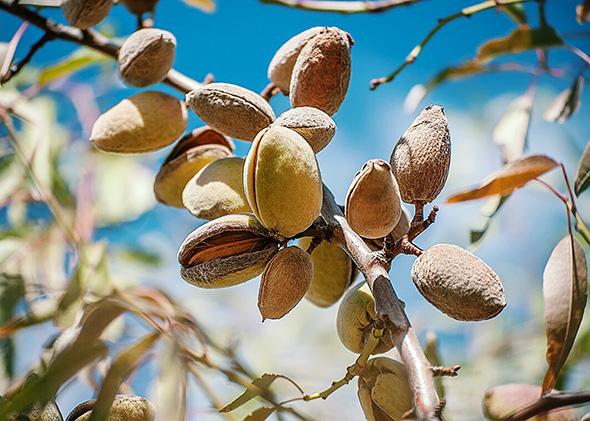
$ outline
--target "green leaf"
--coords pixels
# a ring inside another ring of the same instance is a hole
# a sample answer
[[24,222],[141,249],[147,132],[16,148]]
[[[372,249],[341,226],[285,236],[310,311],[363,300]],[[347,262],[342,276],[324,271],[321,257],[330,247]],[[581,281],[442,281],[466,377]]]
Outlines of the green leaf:
[[587,189],[590,184],[590,140],[586,146],[583,153],[579,163],[575,181],[574,185],[574,189],[576,196],[578,196]]
[[584,86],[584,76],[580,75],[575,79],[570,88],[566,89],[557,96],[544,113],[543,118],[548,121],[563,123],[569,119],[572,115],[576,113],[580,106],[580,98],[582,94]]
[[160,337],[160,332],[155,332],[145,336],[135,344],[119,354],[109,369],[104,379],[93,410],[88,421],[97,421],[106,419],[120,386],[135,369],[141,360]]
[[[25,291],[22,277],[18,276],[11,276],[3,272],[0,276],[0,323],[4,324],[14,317],[16,307],[23,297]],[[0,378],[5,376],[9,381],[14,377],[14,361],[15,353],[14,344],[12,338],[0,339],[0,356],[1,360],[0,367]]]
[[546,265],[543,276],[543,286],[545,317],[545,328],[547,340],[546,358],[549,366],[543,381],[543,393],[547,393],[555,387],[560,371],[567,359],[578,331],[583,316],[588,294],[587,275],[587,266],[584,251],[576,239],[569,235],[560,241],[554,249]]
[[518,53],[538,48],[548,48],[563,45],[563,41],[554,29],[549,27],[535,28],[522,27],[513,31],[509,36],[490,40],[486,42],[478,49],[477,56],[477,60],[484,62],[501,55]]
[[90,66],[91,65],[110,60],[110,58],[104,54],[85,47],[81,47],[56,64],[43,69],[39,75],[38,82],[39,86],[44,86],[58,79],[65,77]]
[[215,11],[216,7],[215,1],[213,0],[184,0],[184,2],[190,6],[195,7],[203,11],[207,12],[211,12]]
[[258,378],[254,380],[249,388],[241,395],[229,404],[222,408],[219,412],[223,413],[232,411],[236,409],[245,404],[254,398],[258,396],[264,395],[268,390],[271,385],[277,378],[281,377],[280,375],[270,374],[267,373]]
[[244,418],[244,421],[263,421],[265,420],[273,414],[276,410],[276,408],[264,407],[262,407],[257,409],[250,414]]

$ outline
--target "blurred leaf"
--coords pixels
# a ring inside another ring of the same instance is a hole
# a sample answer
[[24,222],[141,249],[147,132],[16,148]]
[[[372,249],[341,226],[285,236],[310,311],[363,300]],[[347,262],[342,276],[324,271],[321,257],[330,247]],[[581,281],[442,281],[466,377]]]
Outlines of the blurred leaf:
[[517,23],[521,25],[525,25],[527,23],[527,19],[526,12],[522,4],[509,4],[505,5],[501,5],[500,8],[504,12],[512,19]]
[[547,392],[554,388],[560,371],[566,361],[573,344],[583,316],[588,294],[586,261],[583,249],[575,238],[568,235],[560,241],[554,249],[546,265],[543,276],[543,286],[547,345],[546,358],[549,366],[543,382],[543,393]]
[[518,53],[533,49],[553,47],[563,45],[563,41],[553,28],[549,27],[536,28],[520,27],[512,32],[509,36],[490,40],[479,47],[477,54],[477,60],[485,62],[501,55]]
[[494,70],[485,65],[472,60],[468,61],[455,66],[448,67],[442,70],[424,85],[419,84],[412,87],[406,97],[404,104],[404,108],[406,112],[413,112],[428,93],[432,92],[437,87],[444,82],[486,72]]
[[493,219],[510,196],[510,195],[502,196],[498,195],[491,198],[484,204],[480,210],[483,220],[479,228],[474,228],[470,230],[470,248],[473,249],[479,244],[490,227]]
[[153,191],[153,174],[137,157],[120,156],[101,153],[97,153],[96,166],[96,197],[94,211],[98,225],[103,226],[130,221],[135,219],[152,208],[155,204],[155,197]]
[[206,12],[211,12],[215,11],[216,6],[214,0],[184,0],[185,3],[189,5],[200,9]]
[[543,155],[531,155],[509,163],[489,176],[477,187],[451,196],[447,199],[447,203],[454,203],[478,199],[493,195],[506,195],[523,186],[559,165],[555,160]]
[[[439,367],[443,365],[438,349],[438,340],[436,335],[434,332],[428,331],[426,339],[426,345],[424,349],[425,356],[433,367]],[[443,382],[442,376],[437,376],[434,378],[436,390],[440,399],[444,398],[446,394]]]
[[590,140],[586,146],[584,150],[583,154],[578,165],[578,168],[574,185],[575,194],[578,196],[587,189],[590,184]]
[[267,419],[269,417],[276,411],[276,408],[262,407],[257,409],[250,414],[244,418],[244,421],[263,421]]
[[136,368],[139,363],[160,337],[160,332],[155,332],[145,336],[132,346],[119,354],[109,369],[104,379],[93,410],[88,421],[97,421],[106,419],[116,395],[121,385]]
[[569,119],[572,115],[576,113],[579,108],[581,102],[580,100],[584,86],[584,76],[580,74],[574,81],[571,87],[560,93],[546,110],[543,116],[544,120],[563,123]]
[[501,117],[494,129],[492,134],[492,138],[495,144],[499,146],[503,163],[505,164],[514,161],[522,156],[526,145],[533,104],[533,93],[530,91],[513,100]]
[[81,47],[56,64],[45,68],[40,73],[38,79],[39,86],[44,86],[56,80],[70,75],[91,65],[110,60],[111,58],[102,53],[85,47]]
[[236,409],[245,404],[254,398],[263,394],[266,393],[271,384],[278,378],[282,376],[267,373],[256,379],[252,383],[252,387],[243,392],[244,393],[220,410],[219,412],[223,413],[232,411]]
[[581,24],[590,20],[590,0],[584,0],[583,2],[576,7],[576,15],[577,21],[580,25]]
[[41,405],[43,405],[53,398],[60,387],[72,377],[81,369],[88,364],[98,358],[106,355],[107,349],[105,345],[99,340],[86,337],[78,337],[49,363],[46,369],[37,378],[30,382],[25,384],[21,390],[7,395],[5,401],[0,402],[0,419],[8,419],[8,415],[15,413],[19,413],[33,402],[37,402]]
[[[18,276],[11,276],[2,272],[0,275],[0,323],[4,324],[14,317],[15,310],[17,305],[23,297],[24,293],[24,283],[22,277]],[[15,353],[14,344],[12,338],[0,339],[0,356],[1,360],[0,367],[0,378],[11,380],[14,375],[14,361]],[[3,384],[4,388],[8,384]]]
[[187,375],[188,369],[185,358],[180,352],[179,345],[173,340],[169,339],[164,342],[164,346],[158,359],[159,365],[158,376],[156,386],[156,399],[155,404],[158,409],[158,414],[161,420],[178,421],[184,421],[186,418],[187,400]]
[[162,257],[158,254],[150,250],[141,248],[126,248],[119,253],[124,258],[130,260],[135,261],[142,264],[150,266],[158,266],[162,264]]

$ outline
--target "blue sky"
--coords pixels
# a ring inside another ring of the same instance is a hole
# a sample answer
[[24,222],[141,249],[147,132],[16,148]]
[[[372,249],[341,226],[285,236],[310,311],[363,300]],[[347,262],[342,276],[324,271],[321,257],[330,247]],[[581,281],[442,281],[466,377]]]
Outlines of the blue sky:
[[[218,0],[218,10],[212,14],[203,13],[176,0],[161,0],[155,26],[173,31],[179,41],[175,68],[199,80],[211,71],[217,81],[232,82],[259,92],[267,84],[266,69],[273,54],[284,41],[299,32],[316,25],[339,26],[354,37],[352,78],[347,99],[335,118],[339,132],[328,148],[318,155],[324,180],[342,203],[349,183],[367,159],[388,158],[396,141],[415,116],[402,110],[405,96],[414,83],[423,83],[443,67],[474,57],[478,46],[489,37],[505,36],[515,24],[502,13],[491,11],[449,24],[431,41],[414,65],[408,67],[394,82],[369,92],[369,81],[394,69],[440,18],[453,13],[471,2],[432,0],[378,14],[344,15],[307,12],[262,4],[254,0]],[[321,311],[304,302],[283,321],[260,324],[256,306],[257,281],[224,291],[201,291],[180,281],[174,252],[186,234],[201,223],[186,213],[159,205],[137,221],[100,232],[97,237],[112,240],[114,245],[131,241],[163,255],[163,268],[139,275],[145,282],[165,288],[202,314],[204,322],[227,336],[237,337],[243,343],[243,353],[258,371],[286,371],[312,390],[335,379],[354,358],[338,344],[333,328],[336,308]],[[540,188],[532,186],[518,192],[503,209],[478,252],[503,278],[508,298],[508,308],[494,321],[464,325],[447,319],[427,304],[409,281],[410,258],[402,257],[392,270],[392,278],[421,336],[429,329],[437,330],[443,341],[443,358],[450,363],[472,357],[487,339],[481,336],[482,330],[509,332],[538,317],[542,270],[551,249],[566,232],[562,205]],[[502,73],[486,75],[445,84],[426,99],[422,105],[434,102],[445,106],[452,134],[453,158],[449,183],[439,199],[439,205],[449,193],[476,183],[500,165],[500,156],[490,137],[491,130],[510,100],[526,91],[531,75]],[[542,122],[541,113],[553,96],[570,85],[571,79],[556,79],[542,76],[529,139],[530,151],[546,153],[565,163],[572,178],[580,152],[590,137],[589,112],[590,94],[583,94],[581,111],[565,125]],[[476,221],[481,202],[442,207],[439,222],[418,241],[422,248],[441,241],[468,246],[468,228]],[[581,26],[575,23],[575,0],[547,0],[548,21],[562,34],[589,32],[590,25]],[[359,409],[354,399],[354,386],[322,405],[310,405],[309,413],[320,416],[336,411],[344,419],[358,419]],[[523,380],[517,376],[524,367],[515,356],[513,372],[475,373],[488,381],[535,381],[544,368],[543,344],[529,357],[538,370]],[[467,408],[457,407],[454,419],[468,419],[478,408],[483,385],[470,384],[468,377],[458,381],[457,391],[471,387]],[[114,8],[107,24],[120,37],[132,32],[136,21],[121,7]],[[55,41],[32,61],[39,66],[50,64],[74,48],[69,44]],[[96,98],[102,112],[134,91],[115,83]],[[581,61],[567,51],[550,51],[550,63],[569,63],[572,77],[581,69]],[[0,41],[8,41],[20,22],[0,13]],[[141,156],[155,171],[166,152]],[[568,37],[571,43],[590,52],[590,37]],[[279,97],[271,100],[277,114],[289,107],[287,99]],[[533,65],[536,59],[532,52],[519,55],[518,60]],[[72,110],[64,109],[59,118],[65,122],[72,121]],[[536,22],[535,4],[526,5],[531,21]],[[30,29],[24,43],[33,42],[40,34]],[[551,174],[547,180],[562,188],[558,174]],[[95,75],[91,70],[76,77],[81,81]],[[588,208],[590,201],[584,197],[579,201],[583,210]],[[248,144],[238,143],[238,153],[246,153]],[[68,405],[78,396],[73,393],[63,400]],[[191,117],[191,128],[200,125],[196,116]],[[48,14],[62,21],[59,10]],[[195,398],[196,408],[204,406]],[[87,141],[78,132],[79,142]]]

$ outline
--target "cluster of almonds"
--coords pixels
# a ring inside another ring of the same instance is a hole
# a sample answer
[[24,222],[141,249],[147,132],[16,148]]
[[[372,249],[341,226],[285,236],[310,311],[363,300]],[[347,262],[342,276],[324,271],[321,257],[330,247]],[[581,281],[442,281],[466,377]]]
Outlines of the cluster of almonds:
[[[160,203],[189,210],[195,216],[209,221],[188,235],[177,252],[183,280],[202,288],[220,288],[236,285],[262,274],[257,304],[264,319],[281,319],[305,297],[322,308],[336,303],[346,292],[356,276],[356,267],[344,250],[326,241],[314,245],[310,237],[299,238],[297,246],[287,242],[299,237],[320,217],[323,197],[321,174],[315,156],[329,144],[337,129],[331,117],[343,103],[350,79],[352,38],[344,31],[331,27],[314,27],[292,38],[277,51],[268,68],[268,77],[290,100],[292,108],[277,118],[267,100],[251,90],[227,83],[204,84],[186,95],[186,104],[207,124],[182,137],[163,164],[155,180],[154,191]],[[374,160],[367,162],[353,180],[346,197],[345,216],[351,228],[374,249],[381,249],[385,237],[398,241],[410,231],[411,218],[402,201],[420,208],[436,199],[443,188],[449,171],[451,146],[447,120],[442,107],[433,105],[426,107],[397,142],[389,162]],[[488,319],[499,313],[506,304],[500,278],[479,258],[456,246],[440,243],[421,253],[412,267],[412,278],[419,291],[438,309],[457,320],[471,321]],[[94,125],[91,139],[97,148],[110,152],[136,153],[157,150],[175,141],[188,126],[185,102],[157,91],[146,91],[126,99],[102,115]],[[163,79],[173,64],[175,41],[171,34],[157,29],[141,29],[128,38],[119,52],[119,67],[122,80],[131,86],[146,87]],[[411,408],[411,393],[403,367],[392,359],[371,359],[359,383],[359,396],[368,419],[381,419],[381,412],[396,420]],[[347,292],[338,312],[336,329],[343,344],[352,352],[360,353],[376,319],[375,301],[368,286],[361,284]],[[233,144],[229,137],[252,143],[245,159],[233,156]],[[394,346],[389,335],[383,336],[374,353],[386,352]],[[392,384],[401,391],[393,403],[388,391]]]

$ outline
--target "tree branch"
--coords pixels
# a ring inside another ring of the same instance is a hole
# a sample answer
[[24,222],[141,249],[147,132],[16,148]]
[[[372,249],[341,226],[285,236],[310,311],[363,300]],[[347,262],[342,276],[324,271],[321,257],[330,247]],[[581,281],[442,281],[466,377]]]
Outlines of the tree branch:
[[329,189],[324,185],[324,196],[322,212],[322,216],[331,229],[331,241],[345,250],[363,274],[375,298],[375,305],[378,319],[387,323],[389,332],[407,370],[410,383],[414,393],[415,413],[418,420],[438,420],[439,399],[436,393],[431,365],[425,356],[415,332],[410,323],[404,310],[404,304],[397,296],[389,278],[388,271],[389,262],[383,258],[381,252],[372,252],[360,236],[353,231],[348,224]]
[[429,41],[433,38],[436,33],[449,23],[461,17],[469,17],[483,11],[499,7],[500,6],[527,2],[532,0],[487,0],[481,3],[467,7],[458,12],[443,18],[439,19],[436,25],[424,38],[407,56],[404,62],[391,73],[389,75],[372,80],[370,88],[372,90],[376,89],[379,85],[390,82],[409,65],[413,64]]
[[364,1],[315,0],[261,0],[262,3],[278,5],[310,11],[333,12],[347,14],[381,12],[400,6],[406,6],[417,2],[420,0],[386,0]]
[[[44,31],[55,38],[86,46],[117,59],[120,46],[114,43],[108,38],[93,29],[81,30],[70,26],[62,25],[44,17],[32,10],[20,4],[15,0],[0,0],[0,9],[5,11],[28,22]],[[166,77],[162,82],[174,88],[183,93],[187,93],[201,85],[200,83],[181,73],[172,68]]]
[[505,421],[523,421],[531,418],[536,415],[544,413],[554,409],[590,402],[590,391],[585,391],[581,392],[552,392],[543,396],[536,402],[516,412],[503,420]]

